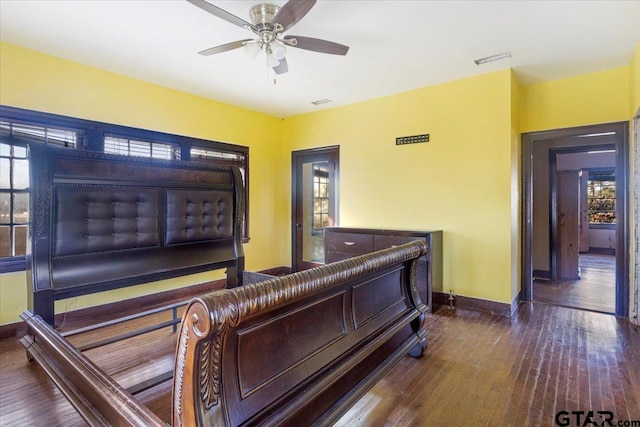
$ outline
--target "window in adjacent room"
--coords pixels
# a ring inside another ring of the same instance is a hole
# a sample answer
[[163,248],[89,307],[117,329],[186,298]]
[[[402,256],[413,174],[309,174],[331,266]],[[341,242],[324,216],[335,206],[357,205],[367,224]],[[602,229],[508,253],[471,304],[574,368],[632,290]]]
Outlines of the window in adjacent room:
[[595,225],[616,224],[616,189],[615,172],[599,172],[598,173],[590,172],[588,182],[588,213],[590,225]]
[[314,164],[312,168],[313,178],[313,186],[312,209],[313,214],[312,221],[312,235],[319,235],[324,234],[325,227],[329,226],[329,169],[323,164]]

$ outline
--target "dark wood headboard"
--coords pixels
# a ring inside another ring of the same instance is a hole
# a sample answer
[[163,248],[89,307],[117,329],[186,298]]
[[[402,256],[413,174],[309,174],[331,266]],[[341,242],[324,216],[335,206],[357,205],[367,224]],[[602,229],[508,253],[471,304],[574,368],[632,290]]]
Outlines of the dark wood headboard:
[[67,298],[227,267],[227,287],[241,285],[244,257],[242,245],[242,226],[245,202],[241,175],[236,167],[111,155],[90,151],[55,148],[35,144],[30,147],[31,187],[30,253],[27,257],[27,275],[29,282],[29,309],[52,325],[54,320],[54,300]]

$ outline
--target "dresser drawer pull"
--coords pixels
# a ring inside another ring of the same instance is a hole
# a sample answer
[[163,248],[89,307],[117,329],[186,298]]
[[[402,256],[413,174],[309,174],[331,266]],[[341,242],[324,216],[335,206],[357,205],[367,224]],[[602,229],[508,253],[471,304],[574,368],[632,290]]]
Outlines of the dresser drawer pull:
[[356,244],[356,242],[345,241],[344,244],[348,246],[352,246]]

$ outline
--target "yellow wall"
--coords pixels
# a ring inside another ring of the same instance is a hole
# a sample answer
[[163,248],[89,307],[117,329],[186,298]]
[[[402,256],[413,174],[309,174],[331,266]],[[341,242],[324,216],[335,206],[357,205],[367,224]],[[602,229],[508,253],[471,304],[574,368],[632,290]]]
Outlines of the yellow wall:
[[630,113],[629,117],[632,118],[640,109],[640,42],[638,42],[629,67],[629,76],[630,100]]
[[[511,302],[511,164],[512,160],[511,111],[511,71],[506,70],[342,107],[284,119],[284,142],[289,150],[340,144],[340,226],[351,226],[444,230],[444,273],[445,291],[453,290],[457,294],[503,302]],[[430,143],[395,146],[395,137],[430,133]]]
[[528,132],[555,129],[610,122],[625,121],[629,119],[629,66],[615,69],[526,86],[522,87],[521,132]]
[[521,183],[521,140],[520,136],[521,118],[520,103],[521,95],[521,88],[514,72],[512,70],[511,75],[511,131],[510,135],[511,139],[511,243],[511,289],[512,301],[517,297],[521,287],[521,269],[522,249],[521,206],[522,204],[520,195]]
[[27,298],[26,275],[24,271],[5,274],[0,274],[0,325],[18,321],[18,315],[27,308]]
[[[342,107],[289,118],[284,120],[235,107],[5,44],[0,44],[0,104],[250,146],[251,241],[245,248],[248,269],[256,270],[290,264],[290,151],[340,144],[340,226],[444,230],[444,290],[461,295],[508,303],[518,294],[520,277],[520,133],[630,119],[630,106],[640,103],[640,55],[638,47],[630,66],[556,81],[521,87],[512,70],[504,70]],[[57,311],[93,305],[220,277],[199,275],[185,279],[168,281],[58,303]],[[26,286],[24,272],[0,275],[0,324],[16,321],[18,313],[26,307]],[[427,133],[432,137],[429,143],[395,146],[395,137]]]
[[[257,270],[289,264],[289,241],[281,238],[288,229],[288,215],[283,214],[279,201],[288,197],[288,189],[282,186],[282,169],[289,169],[289,160],[281,155],[281,119],[188,94],[3,43],[0,46],[0,104],[40,111],[231,143],[250,146],[250,243],[245,245],[247,268]],[[57,309],[84,307],[223,277],[218,273],[136,287],[59,303]],[[0,275],[0,324],[16,321],[20,312],[26,308],[26,283],[23,274]]]

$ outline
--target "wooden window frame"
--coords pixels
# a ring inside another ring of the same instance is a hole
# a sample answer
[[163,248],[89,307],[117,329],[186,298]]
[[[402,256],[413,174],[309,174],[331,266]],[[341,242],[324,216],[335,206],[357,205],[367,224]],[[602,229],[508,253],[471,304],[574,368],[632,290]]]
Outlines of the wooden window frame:
[[[8,204],[7,208],[9,213],[8,220],[4,220],[0,219],[0,227],[8,229],[8,248],[10,256],[1,258],[10,258],[14,260],[10,265],[11,271],[19,270],[24,265],[26,258],[26,249],[17,253],[16,230],[19,227],[26,227],[25,231],[28,233],[29,221],[20,221],[16,219],[15,214],[16,196],[21,195],[25,195],[29,196],[29,184],[25,187],[16,187],[14,181],[15,173],[14,175],[15,160],[27,160],[27,147],[21,144],[7,144],[10,148],[10,152],[5,154],[0,154],[0,159],[5,160],[8,165],[9,186],[5,188],[0,188],[0,195],[8,196]],[[13,151],[17,147],[21,148],[25,155],[17,154]],[[30,216],[29,209],[26,216]],[[24,242],[26,246],[26,238]]]
[[[151,143],[166,144],[180,148],[178,157],[184,161],[192,161],[190,155],[191,149],[196,147],[220,152],[241,153],[244,159],[246,208],[246,214],[243,241],[247,242],[249,238],[249,192],[249,147],[221,142],[190,137],[143,129],[120,125],[83,119],[0,105],[0,121],[30,126],[77,131],[78,137],[75,146],[68,149],[88,150],[104,152],[104,141],[107,136]],[[26,267],[26,257],[0,257],[0,274],[15,271],[23,271]],[[29,138],[0,134],[1,141],[11,145],[24,144],[29,145]]]
[[[324,197],[316,196],[315,186],[316,184],[316,179],[319,175],[319,170],[316,170],[316,166],[323,164],[321,163],[312,163],[311,172],[312,170],[312,175],[311,179],[312,181],[311,214],[311,235],[323,235],[325,227],[315,228],[315,217],[318,213],[321,217],[324,215],[329,216],[329,212],[316,211],[316,200],[322,200],[326,199],[328,204],[331,196],[329,192],[326,198]],[[326,184],[329,191],[331,187],[329,181],[329,173],[327,170],[326,179]],[[325,178],[324,176],[319,178]]]

